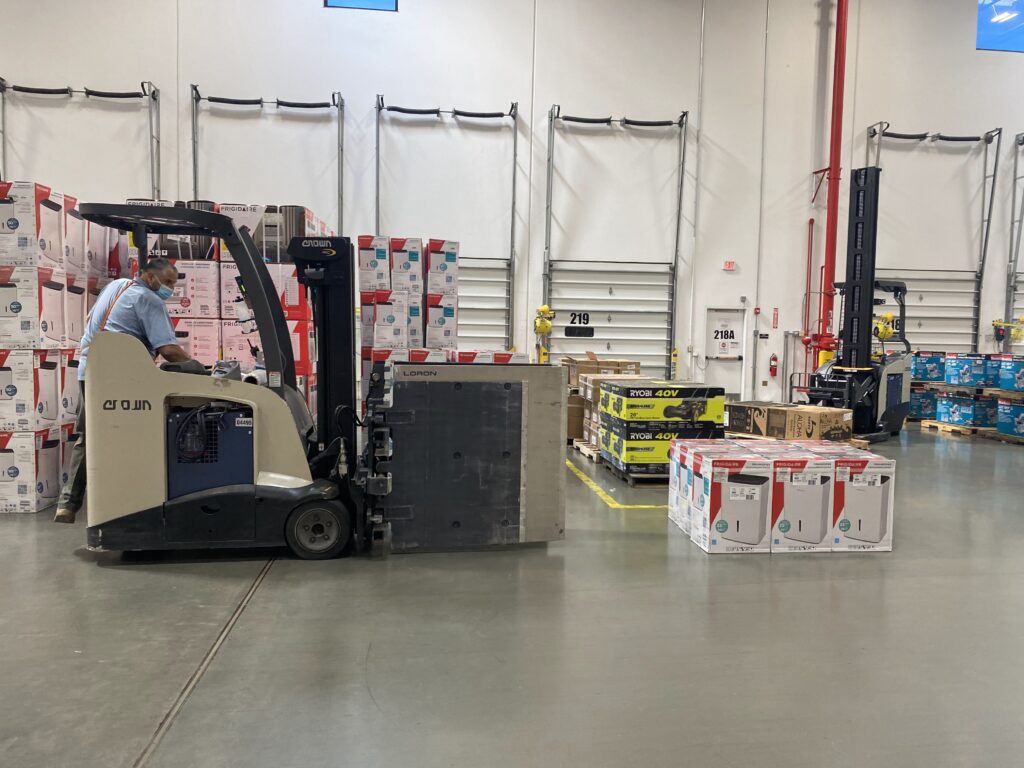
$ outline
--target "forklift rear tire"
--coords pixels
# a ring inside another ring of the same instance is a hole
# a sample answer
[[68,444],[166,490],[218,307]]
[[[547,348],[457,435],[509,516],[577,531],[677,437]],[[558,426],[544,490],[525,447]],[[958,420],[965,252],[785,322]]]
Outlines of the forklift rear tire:
[[340,503],[333,501],[317,501],[304,504],[294,509],[287,519],[285,532],[288,545],[294,554],[301,559],[312,560],[330,559],[340,555],[349,543],[352,533],[351,517],[348,510]]

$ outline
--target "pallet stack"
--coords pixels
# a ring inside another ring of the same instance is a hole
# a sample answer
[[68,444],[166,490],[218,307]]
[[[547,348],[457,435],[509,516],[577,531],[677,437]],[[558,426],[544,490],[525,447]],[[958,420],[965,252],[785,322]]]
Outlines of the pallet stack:
[[596,458],[599,450],[598,439],[599,412],[596,406],[599,387],[594,387],[595,377],[602,377],[622,375],[629,376],[640,376],[640,361],[624,359],[600,358],[595,353],[588,353],[585,358],[566,357],[561,359],[562,366],[566,368],[568,392],[567,401],[567,437],[570,444],[579,445],[582,451],[592,459]]

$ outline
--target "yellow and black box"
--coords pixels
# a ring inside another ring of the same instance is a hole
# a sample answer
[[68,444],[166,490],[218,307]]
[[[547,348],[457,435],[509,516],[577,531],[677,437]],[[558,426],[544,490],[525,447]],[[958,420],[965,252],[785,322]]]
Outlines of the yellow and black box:
[[625,421],[671,421],[688,423],[694,426],[720,426],[724,425],[725,403],[725,390],[720,387],[709,387],[699,384],[651,379],[636,381],[604,381],[601,385],[600,411]]
[[721,426],[709,424],[696,426],[678,421],[626,421],[606,415],[601,425],[600,444],[601,448],[624,463],[631,464],[668,463],[670,446],[673,439],[724,439],[724,430]]

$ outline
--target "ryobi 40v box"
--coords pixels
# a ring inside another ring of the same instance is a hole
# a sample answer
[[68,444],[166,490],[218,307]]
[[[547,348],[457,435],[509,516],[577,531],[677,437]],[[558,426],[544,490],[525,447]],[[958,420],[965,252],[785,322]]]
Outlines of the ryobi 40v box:
[[600,430],[600,438],[601,448],[625,463],[668,463],[671,441],[678,439],[724,439],[724,429],[717,425],[688,426],[685,422],[673,421],[626,421],[610,416],[603,420]]
[[625,421],[665,421],[684,422],[696,426],[720,426],[724,425],[725,401],[725,390],[720,387],[709,387],[697,384],[652,379],[635,381],[608,381],[601,384],[600,412]]

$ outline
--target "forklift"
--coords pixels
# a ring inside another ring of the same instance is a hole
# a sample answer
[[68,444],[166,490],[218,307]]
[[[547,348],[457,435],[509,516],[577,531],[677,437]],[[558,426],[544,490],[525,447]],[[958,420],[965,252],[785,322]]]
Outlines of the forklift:
[[87,480],[87,544],[92,549],[117,551],[286,546],[302,559],[328,559],[351,551],[384,556],[391,551],[442,550],[558,540],[564,537],[564,474],[555,449],[565,450],[564,373],[550,366],[464,366],[444,364],[373,365],[365,401],[357,400],[360,357],[353,250],[347,237],[296,237],[286,249],[311,300],[317,397],[314,416],[298,389],[293,344],[308,341],[293,339],[268,270],[247,229],[218,213],[184,208],[110,204],[81,204],[82,218],[132,235],[141,267],[146,264],[148,236],[204,236],[222,239],[238,267],[238,284],[244,307],[238,318],[249,325],[265,378],[243,380],[238,362],[220,361],[209,370],[195,362],[154,365],[144,345],[127,334],[102,332],[91,342],[85,404],[88,423]]
[[[834,283],[842,298],[840,345],[837,355],[819,367],[810,378],[808,398],[814,404],[852,410],[854,436],[877,443],[899,434],[909,413],[911,378],[911,347],[905,336],[906,315],[905,300],[907,290],[904,282],[875,280],[875,267],[880,169],[874,166],[854,170],[851,180],[851,195],[845,282]],[[875,299],[876,292],[891,295],[898,308],[898,318],[887,312],[880,321],[875,319],[875,307],[886,303],[886,299]],[[893,339],[900,347],[887,350],[884,343]],[[872,350],[876,341],[880,346],[880,353]]]

